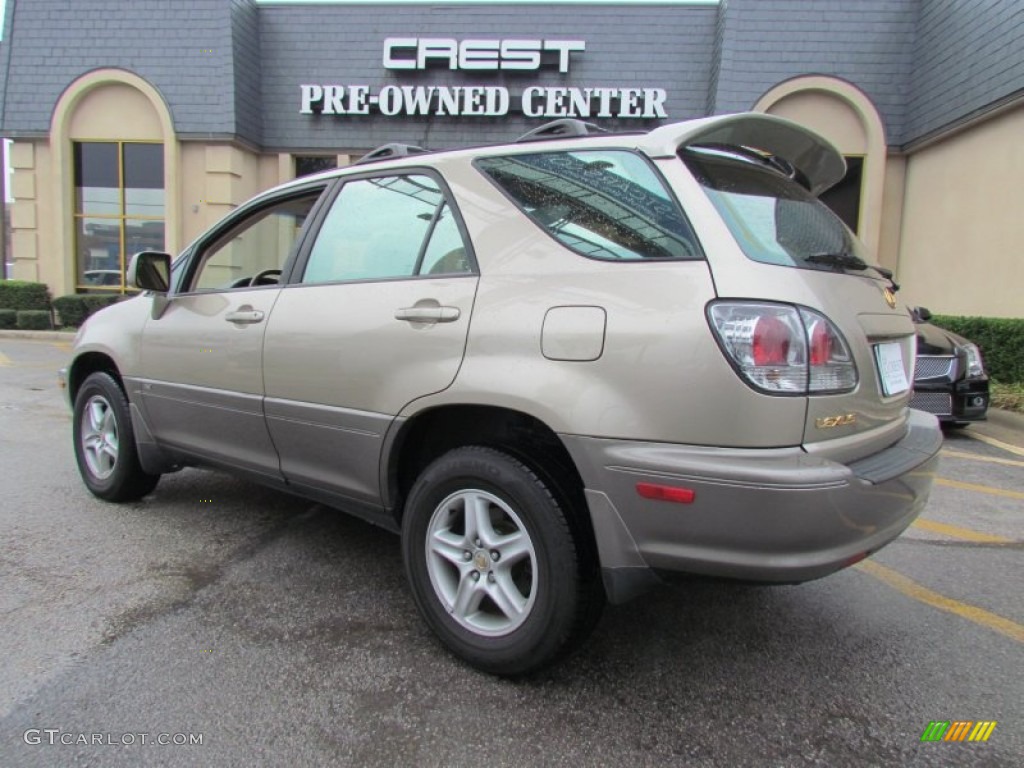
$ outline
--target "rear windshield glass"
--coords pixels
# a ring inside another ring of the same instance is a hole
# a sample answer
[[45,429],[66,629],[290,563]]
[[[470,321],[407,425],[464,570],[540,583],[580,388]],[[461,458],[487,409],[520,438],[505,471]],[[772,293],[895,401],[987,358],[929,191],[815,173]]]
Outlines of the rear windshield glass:
[[663,182],[647,160],[631,151],[592,150],[572,152],[549,152],[478,159],[476,165],[540,226],[566,246],[588,257],[615,260],[668,259],[702,259],[702,253],[691,228]]
[[744,252],[752,260],[771,264],[828,270],[835,270],[835,264],[827,261],[828,256],[866,258],[864,246],[835,214],[803,187],[768,165],[714,150],[689,149],[681,157],[700,183]]

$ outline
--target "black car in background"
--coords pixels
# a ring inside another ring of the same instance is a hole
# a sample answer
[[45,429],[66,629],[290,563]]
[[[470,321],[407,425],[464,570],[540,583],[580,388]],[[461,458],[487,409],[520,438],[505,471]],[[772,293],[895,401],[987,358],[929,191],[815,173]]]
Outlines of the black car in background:
[[989,402],[989,380],[984,368],[980,351],[976,345],[956,334],[931,324],[931,313],[923,306],[911,310],[917,333],[917,359],[914,377],[914,390],[910,407],[936,414],[943,426],[961,427],[972,421],[985,420]]

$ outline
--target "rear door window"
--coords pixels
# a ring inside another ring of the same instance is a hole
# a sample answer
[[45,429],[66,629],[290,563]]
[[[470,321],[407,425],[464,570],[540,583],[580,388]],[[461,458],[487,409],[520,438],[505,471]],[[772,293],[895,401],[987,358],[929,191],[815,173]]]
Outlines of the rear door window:
[[587,257],[611,260],[632,260],[698,259],[704,256],[692,229],[669,190],[652,165],[642,155],[622,150],[586,150],[532,153],[477,159],[476,166],[538,225],[564,245]]
[[470,263],[455,216],[438,183],[427,175],[410,174],[351,180],[345,183],[326,216],[311,250],[301,282],[306,284],[359,280],[373,280],[470,273]]

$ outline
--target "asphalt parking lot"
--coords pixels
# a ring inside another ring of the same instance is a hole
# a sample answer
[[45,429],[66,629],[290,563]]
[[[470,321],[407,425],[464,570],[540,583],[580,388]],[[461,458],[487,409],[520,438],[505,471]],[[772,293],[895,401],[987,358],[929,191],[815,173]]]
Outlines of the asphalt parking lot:
[[[931,502],[914,527],[868,562],[817,582],[791,587],[755,587],[707,581],[663,589],[625,606],[609,608],[588,645],[566,663],[536,678],[511,682],[476,673],[445,654],[419,620],[404,580],[397,538],[344,515],[212,472],[188,470],[164,478],[154,494],[138,504],[115,506],[91,498],[79,481],[70,444],[70,418],[54,376],[69,352],[66,341],[0,338],[0,452],[4,497],[0,512],[0,766],[502,765],[589,766],[1020,766],[1024,760],[1024,434],[1020,419],[1001,418],[948,435]],[[996,722],[986,742],[920,741],[932,721]]]

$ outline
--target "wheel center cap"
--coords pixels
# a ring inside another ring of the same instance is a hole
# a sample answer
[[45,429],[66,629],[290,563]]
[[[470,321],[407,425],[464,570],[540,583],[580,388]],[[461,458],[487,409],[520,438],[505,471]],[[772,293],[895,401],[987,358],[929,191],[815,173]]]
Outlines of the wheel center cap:
[[490,557],[485,551],[479,551],[474,555],[473,563],[478,570],[485,570],[489,568],[490,564]]

